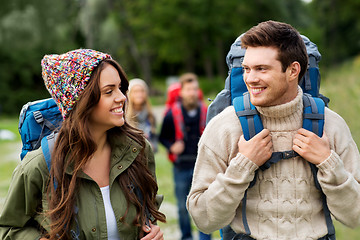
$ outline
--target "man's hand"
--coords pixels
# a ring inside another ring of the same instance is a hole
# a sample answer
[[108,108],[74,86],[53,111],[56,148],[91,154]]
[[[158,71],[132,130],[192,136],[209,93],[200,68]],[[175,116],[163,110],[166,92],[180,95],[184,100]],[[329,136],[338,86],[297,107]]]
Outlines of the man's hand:
[[272,140],[270,135],[270,131],[268,129],[264,129],[248,141],[245,140],[243,134],[240,138],[238,142],[238,146],[239,152],[240,153],[252,161],[259,166],[263,165],[271,156],[273,151],[272,148]]
[[154,225],[150,223],[150,227],[146,226],[148,225],[143,225],[143,231],[148,234],[142,238],[140,239],[143,240],[163,240],[163,232],[161,231],[159,226],[155,225]]
[[172,144],[170,148],[170,152],[176,155],[179,155],[184,151],[185,145],[183,141],[179,140],[180,141],[177,141],[173,144]]
[[306,160],[316,165],[321,163],[327,159],[331,153],[329,141],[327,136],[325,132],[323,134],[322,138],[321,138],[312,132],[302,128],[297,131],[297,133],[294,137],[293,144],[293,150],[296,152]]

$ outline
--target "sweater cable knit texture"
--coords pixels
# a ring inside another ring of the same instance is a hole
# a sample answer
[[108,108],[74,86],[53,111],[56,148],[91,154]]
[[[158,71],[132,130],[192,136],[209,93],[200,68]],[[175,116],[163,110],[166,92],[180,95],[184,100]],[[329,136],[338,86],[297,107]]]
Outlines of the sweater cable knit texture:
[[[245,191],[254,177],[254,171],[259,167],[250,160],[238,152],[237,142],[242,133],[241,126],[232,105],[211,120],[199,142],[199,150],[194,175],[192,188],[189,195],[187,205],[190,213],[199,229],[205,232],[212,232],[230,223],[235,232],[245,232],[241,216],[241,201]],[[282,160],[264,171],[258,171],[256,183],[252,188],[248,189],[246,210],[248,223],[253,237],[257,239],[317,239],[327,234],[327,229],[323,212],[321,192],[316,189],[309,163],[299,156],[290,159]],[[327,197],[330,210],[337,219],[349,226],[355,226],[360,224],[360,217],[354,213],[360,214],[360,207],[348,208],[341,206],[342,202],[338,200],[339,194],[349,202],[355,203],[360,200],[359,174],[359,153],[346,124],[340,116],[326,108],[325,117],[325,130],[329,139],[332,152],[328,159],[317,166],[319,169],[318,178],[322,188]],[[302,90],[298,87],[298,94],[295,99],[285,104],[269,107],[257,107],[262,119],[264,127],[270,131],[273,144],[273,151],[285,151],[292,150],[292,142],[297,130],[302,127],[303,104],[302,99]]]

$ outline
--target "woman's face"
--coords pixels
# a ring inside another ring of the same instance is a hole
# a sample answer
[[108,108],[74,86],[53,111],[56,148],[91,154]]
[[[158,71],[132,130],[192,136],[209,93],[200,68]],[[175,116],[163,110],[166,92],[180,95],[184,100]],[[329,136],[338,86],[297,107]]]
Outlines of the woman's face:
[[146,90],[145,90],[143,86],[139,85],[135,85],[133,86],[132,86],[129,99],[132,103],[133,105],[137,106],[141,106],[145,103],[147,96]]
[[107,64],[100,74],[100,79],[99,86],[101,95],[99,101],[92,111],[90,119],[91,128],[89,129],[95,130],[106,131],[114,127],[124,125],[125,122],[124,117],[124,108],[126,97],[121,90],[121,80],[118,71],[111,64]]

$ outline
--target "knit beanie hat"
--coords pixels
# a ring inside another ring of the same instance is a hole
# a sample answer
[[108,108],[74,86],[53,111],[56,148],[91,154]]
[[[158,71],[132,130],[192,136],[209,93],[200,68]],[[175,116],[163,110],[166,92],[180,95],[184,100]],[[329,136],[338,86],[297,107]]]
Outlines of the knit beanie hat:
[[105,59],[111,59],[110,55],[90,49],[78,49],[59,55],[55,54],[51,55],[45,55],[41,62],[42,68],[42,76],[47,89],[57,104],[61,112],[64,119],[66,118],[88,83],[92,72],[96,66],[98,66],[101,61]]
[[145,90],[147,94],[149,90],[147,85],[145,81],[139,78],[135,78],[129,81],[129,92],[131,92],[132,87],[136,85],[139,85],[142,86]]

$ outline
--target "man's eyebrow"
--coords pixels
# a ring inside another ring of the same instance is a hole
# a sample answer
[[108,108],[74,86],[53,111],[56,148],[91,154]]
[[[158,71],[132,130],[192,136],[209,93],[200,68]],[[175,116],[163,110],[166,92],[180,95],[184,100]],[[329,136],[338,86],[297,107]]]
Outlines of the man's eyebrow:
[[[260,64],[252,66],[253,68],[264,67],[270,67],[270,65],[266,64]],[[243,63],[242,66],[245,67],[250,67],[248,65]]]

